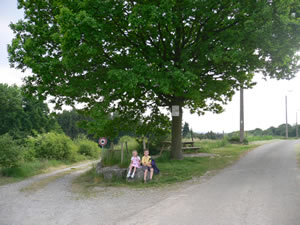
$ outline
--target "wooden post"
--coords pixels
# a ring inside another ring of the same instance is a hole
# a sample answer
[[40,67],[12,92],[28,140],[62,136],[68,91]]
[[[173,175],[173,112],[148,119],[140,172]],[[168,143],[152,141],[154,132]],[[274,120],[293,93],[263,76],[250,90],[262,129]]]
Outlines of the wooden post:
[[114,144],[112,140],[110,148],[112,149],[109,151],[108,152],[109,156],[110,154],[111,156],[112,161],[114,157]]
[[125,144],[127,156],[129,156],[128,147],[127,141],[125,141]]
[[121,164],[123,164],[124,157],[123,146],[123,142],[121,142]]
[[146,148],[146,146],[145,137],[143,135],[143,150],[147,149]]
[[193,132],[191,128],[191,135],[192,141],[194,141],[193,138]]

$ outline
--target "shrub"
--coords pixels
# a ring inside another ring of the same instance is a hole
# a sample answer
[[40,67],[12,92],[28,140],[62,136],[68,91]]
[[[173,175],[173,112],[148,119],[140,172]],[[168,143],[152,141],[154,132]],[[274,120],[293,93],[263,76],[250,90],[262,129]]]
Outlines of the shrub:
[[[228,140],[229,142],[235,144],[239,144],[240,142],[240,137],[238,136],[231,136],[233,137],[229,137]],[[244,138],[243,144],[248,144],[248,142],[247,138]]]
[[48,159],[65,160],[76,161],[76,147],[72,140],[64,134],[60,134],[52,132],[44,134],[42,134],[35,138],[34,145],[35,153],[37,158]]
[[17,143],[13,139],[9,134],[5,134],[0,136],[0,166],[4,168],[10,168],[18,165],[22,159],[22,150]]
[[89,140],[85,137],[81,137],[77,139],[76,138],[75,143],[78,147],[78,153],[82,155],[87,156],[94,158],[96,158],[98,157],[100,152],[100,148],[99,148],[97,143],[93,141]]
[[123,147],[125,151],[126,149],[125,142],[127,142],[128,150],[128,151],[132,152],[133,150],[137,150],[139,148],[139,144],[136,139],[136,138],[128,136],[122,136],[119,141],[118,145],[115,146],[115,148],[120,150],[121,148],[121,143],[123,143]]
[[35,144],[36,140],[34,137],[29,136],[26,140],[25,138],[25,144],[23,158],[24,156],[24,161],[28,161],[30,162],[36,160]]

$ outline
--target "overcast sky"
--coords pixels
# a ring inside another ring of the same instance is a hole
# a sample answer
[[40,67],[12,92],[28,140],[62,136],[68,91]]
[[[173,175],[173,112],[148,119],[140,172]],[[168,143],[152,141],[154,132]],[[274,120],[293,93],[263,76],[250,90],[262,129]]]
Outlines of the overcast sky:
[[[285,122],[285,95],[288,95],[288,121],[291,125],[296,123],[296,112],[298,111],[300,122],[300,73],[298,73],[294,79],[290,81],[283,81],[271,80],[265,81],[258,75],[256,75],[255,79],[258,83],[252,90],[245,90],[244,96],[245,106],[245,129],[248,130],[259,128],[265,129],[271,126],[277,126]],[[26,74],[14,69],[10,68],[7,57],[7,44],[9,44],[13,36],[12,32],[8,26],[10,22],[14,22],[23,17],[23,12],[17,9],[17,0],[0,0],[0,83],[15,84],[22,85],[22,79]],[[239,93],[237,93],[229,104],[225,106],[225,112],[218,114],[207,113],[203,116],[192,115],[186,111],[184,113],[183,120],[189,123],[193,130],[199,132],[205,132],[209,131],[222,132],[222,131],[229,132],[234,131],[239,129]]]

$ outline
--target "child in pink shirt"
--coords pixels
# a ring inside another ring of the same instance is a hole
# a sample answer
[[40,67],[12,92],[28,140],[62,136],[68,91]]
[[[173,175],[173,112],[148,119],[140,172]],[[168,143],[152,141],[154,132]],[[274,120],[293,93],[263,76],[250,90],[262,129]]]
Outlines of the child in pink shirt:
[[134,177],[136,170],[136,168],[140,168],[140,157],[139,157],[137,152],[135,149],[132,153],[131,162],[129,168],[128,175],[127,173],[127,178],[129,178],[132,170],[133,168],[133,174],[132,172],[131,178],[135,178]]

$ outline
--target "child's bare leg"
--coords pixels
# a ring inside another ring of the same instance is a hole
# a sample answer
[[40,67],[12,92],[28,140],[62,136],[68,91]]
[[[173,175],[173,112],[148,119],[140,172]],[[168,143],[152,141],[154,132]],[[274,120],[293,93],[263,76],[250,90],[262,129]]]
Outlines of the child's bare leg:
[[144,173],[144,181],[148,180],[147,179],[147,174],[148,170],[147,167]]
[[132,168],[132,164],[130,164],[129,169],[127,176],[127,178],[130,176]]
[[131,171],[133,167],[133,166],[134,165],[130,164],[129,170],[131,173]]
[[131,176],[131,178],[135,178],[134,177],[136,171],[136,167],[134,165],[133,170],[133,172]]
[[150,170],[150,180],[152,180],[154,169],[152,167]]

